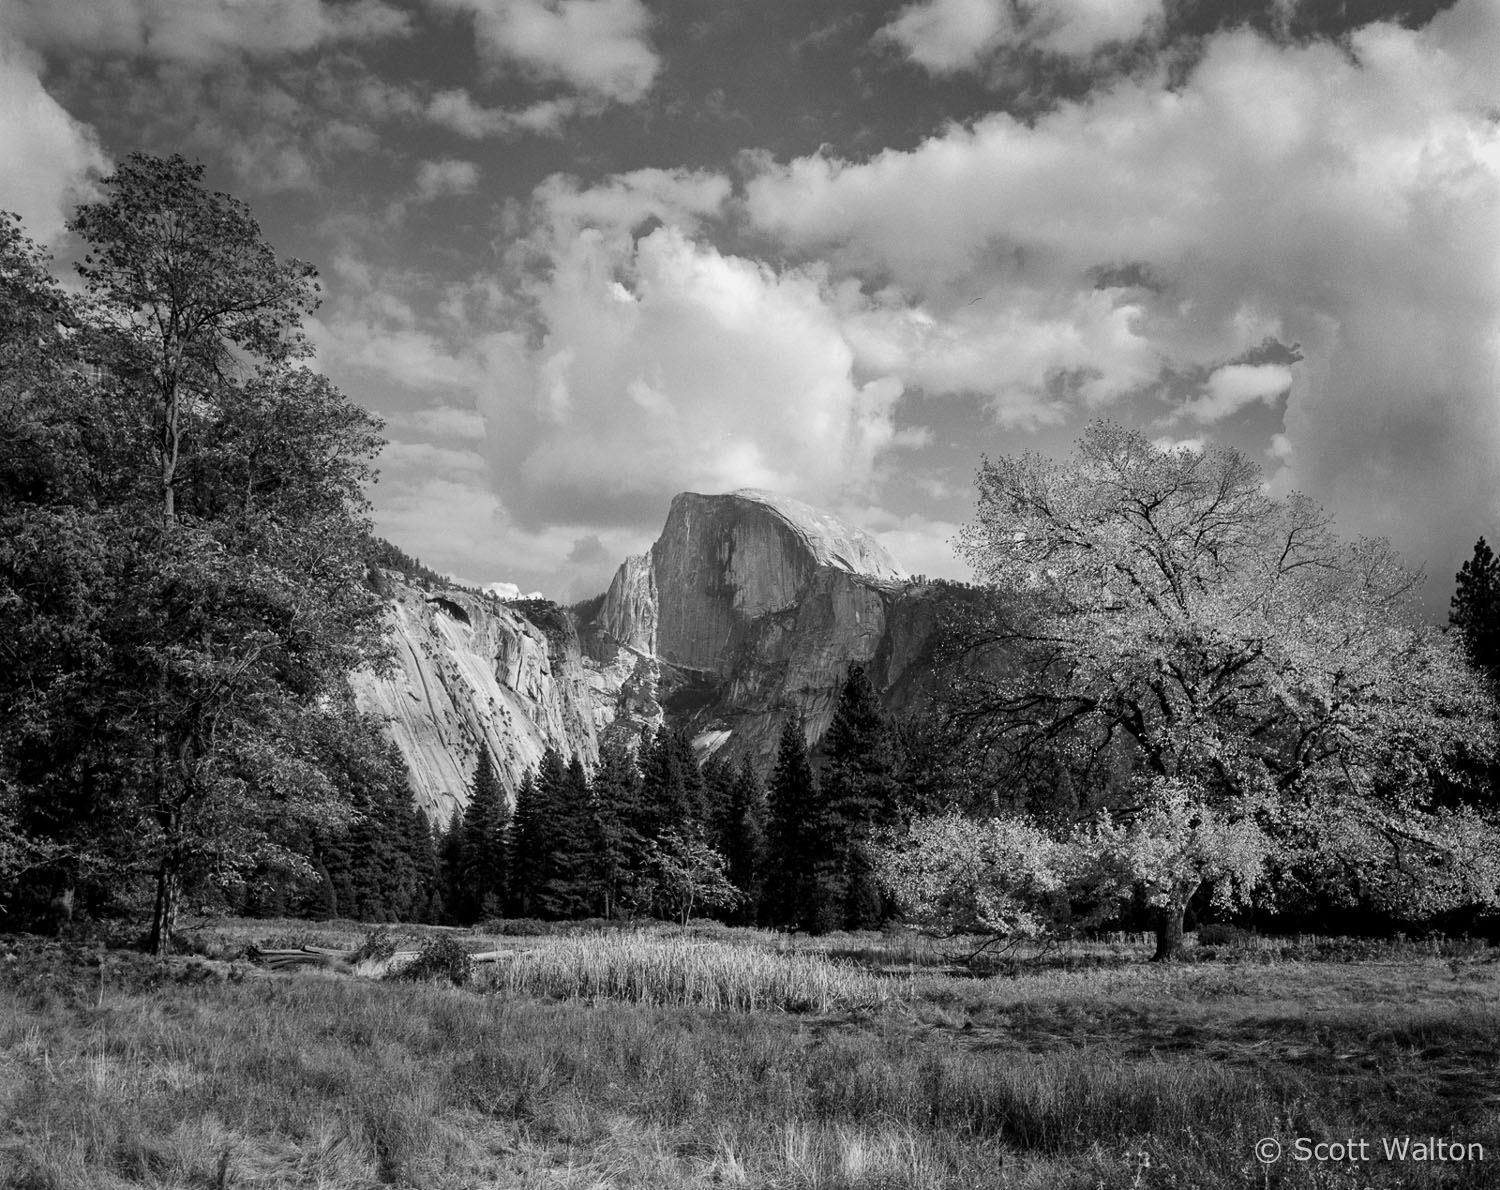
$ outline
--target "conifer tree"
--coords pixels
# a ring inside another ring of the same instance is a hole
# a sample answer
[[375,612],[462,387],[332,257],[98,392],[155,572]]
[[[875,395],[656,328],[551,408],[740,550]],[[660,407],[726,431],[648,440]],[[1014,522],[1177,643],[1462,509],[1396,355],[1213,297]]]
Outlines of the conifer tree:
[[540,803],[541,797],[537,773],[533,771],[525,775],[517,791],[509,838],[507,902],[511,916],[530,917],[536,913],[538,887],[542,875],[540,858],[544,840],[544,808]]
[[463,809],[458,809],[444,828],[438,832],[435,845],[440,893],[437,899],[441,904],[441,912],[437,919],[447,924],[458,924],[459,908],[462,898],[463,846],[465,827]]
[[742,761],[729,792],[728,805],[717,847],[725,858],[727,879],[744,895],[735,912],[736,919],[743,924],[752,924],[759,918],[765,878],[767,810],[765,792],[747,757]]
[[643,741],[641,752],[642,785],[640,831],[648,839],[662,840],[670,830],[684,836],[701,831],[704,817],[704,788],[702,775],[695,760],[690,739],[685,730],[664,728],[648,741]]
[[827,813],[826,835],[830,852],[819,875],[825,899],[840,901],[842,924],[845,928],[872,928],[879,925],[885,911],[869,853],[872,831],[896,822],[899,799],[896,741],[889,720],[863,667],[857,663],[850,665],[830,727],[824,737],[825,762],[821,776]]
[[588,883],[595,911],[602,917],[611,918],[634,903],[634,877],[642,870],[643,842],[635,826],[639,812],[640,781],[634,758],[627,748],[613,742],[607,742],[601,747],[600,762],[590,786],[588,826]]
[[766,867],[765,917],[769,925],[810,929],[818,924],[820,908],[817,869],[826,852],[821,835],[827,826],[801,725],[789,718],[779,740],[776,764],[769,783],[769,806],[768,855]]
[[1500,684],[1500,562],[1482,536],[1476,544],[1473,557],[1464,563],[1456,577],[1456,590],[1450,605],[1449,623],[1460,635],[1471,663],[1485,675],[1492,684]]
[[512,864],[520,885],[521,912],[555,920],[579,915],[586,909],[588,785],[581,763],[576,760],[566,764],[555,748],[546,749],[535,775],[525,822],[521,821],[519,801]]
[[736,770],[729,762],[718,756],[709,756],[699,767],[703,789],[704,825],[705,835],[713,846],[722,853],[724,840],[729,827],[733,789],[736,779]]
[[543,904],[551,916],[563,919],[583,917],[588,913],[592,900],[590,881],[590,853],[588,835],[591,795],[587,773],[580,758],[574,755],[564,770],[562,783],[555,799],[553,838],[549,872],[542,891]]
[[401,920],[423,923],[437,923],[442,921],[445,911],[437,847],[432,828],[425,813],[408,798],[404,840],[415,881],[408,907],[401,914]]
[[467,924],[502,913],[505,890],[505,833],[507,825],[504,794],[487,747],[481,743],[468,806],[465,814],[462,850],[462,880],[459,906],[460,918]]

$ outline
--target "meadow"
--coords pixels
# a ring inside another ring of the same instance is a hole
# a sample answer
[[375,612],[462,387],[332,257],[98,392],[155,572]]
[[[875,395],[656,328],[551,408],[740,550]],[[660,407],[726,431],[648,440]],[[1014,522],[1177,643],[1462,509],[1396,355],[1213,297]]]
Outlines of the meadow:
[[[0,939],[0,1185],[24,1190],[135,1187],[646,1187],[763,1187],[856,1190],[956,1187],[1416,1187],[1500,1185],[1500,953],[1478,944],[1243,943],[1154,967],[1140,939],[1010,956],[979,977],[954,961],[963,948],[907,935],[835,935],[817,940],[714,927],[533,934],[441,931],[470,951],[507,950],[506,959],[478,966],[469,985],[383,979],[380,960],[348,972],[314,969],[269,973],[242,958],[246,945],[359,945],[369,926],[219,922],[196,932],[197,955],[163,962],[128,952],[22,938]],[[1382,1143],[1406,1137],[1484,1146],[1452,1160],[1385,1160]],[[387,937],[419,945],[440,931],[396,928]],[[1319,1145],[1347,1159],[1297,1160],[1299,1146]],[[1282,1146],[1280,1162],[1257,1160],[1258,1140]]]

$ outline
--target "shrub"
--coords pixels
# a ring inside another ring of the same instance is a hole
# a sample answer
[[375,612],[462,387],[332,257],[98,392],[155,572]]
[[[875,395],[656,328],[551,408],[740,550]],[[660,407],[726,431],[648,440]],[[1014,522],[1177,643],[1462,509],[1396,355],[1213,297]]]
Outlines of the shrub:
[[438,936],[425,943],[415,959],[390,974],[392,978],[416,981],[445,980],[458,987],[466,986],[472,978],[474,965],[467,951],[451,936]]

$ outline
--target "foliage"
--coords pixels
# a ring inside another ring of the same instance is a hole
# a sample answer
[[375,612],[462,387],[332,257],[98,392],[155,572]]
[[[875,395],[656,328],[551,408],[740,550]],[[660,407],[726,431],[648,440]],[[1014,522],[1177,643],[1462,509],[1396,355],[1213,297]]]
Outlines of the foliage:
[[461,866],[454,898],[455,915],[465,924],[499,914],[506,892],[507,819],[505,797],[487,746],[481,744],[468,803],[464,813],[461,852]]
[[[1140,791],[1169,791],[1193,820],[1226,824],[1220,840],[1244,843],[1250,816],[1280,844],[1311,858],[1336,854],[1359,867],[1362,881],[1435,885],[1427,875],[1464,866],[1465,855],[1432,829],[1434,776],[1452,773],[1461,750],[1494,750],[1489,698],[1449,640],[1417,620],[1411,601],[1416,579],[1382,540],[1340,541],[1323,512],[1301,495],[1278,501],[1266,492],[1258,469],[1232,448],[1212,447],[1200,452],[1157,448],[1138,433],[1101,421],[1088,427],[1073,458],[1060,462],[1029,454],[984,463],[975,521],[964,529],[961,548],[982,581],[1017,595],[981,606],[966,644],[975,654],[1007,657],[1006,666],[977,667],[955,693],[955,717],[975,746],[998,752],[1013,773],[1032,777],[1064,767],[1096,800],[1078,810],[1166,823]],[[1175,851],[1181,879],[1164,903],[1158,938],[1165,958],[1175,949],[1187,897],[1224,862],[1243,875],[1252,870],[1237,861],[1202,855],[1195,847]],[[1452,876],[1442,886],[1482,893],[1486,881]]]
[[409,579],[431,585],[445,586],[450,585],[449,580],[390,542],[378,536],[371,536],[364,550],[364,559],[368,567],[397,571]]
[[390,978],[412,981],[443,981],[458,987],[468,986],[475,968],[469,954],[456,939],[448,935],[439,935],[426,941],[414,959],[392,971]]
[[973,933],[1006,937],[1036,938],[1051,935],[1066,919],[1068,908],[1066,889],[1073,862],[1067,843],[1054,839],[1034,823],[1018,816],[978,818],[952,812],[915,820],[904,832],[890,835],[874,852],[877,873],[885,886],[913,923],[947,934]]
[[819,882],[820,871],[826,872],[831,855],[827,842],[825,807],[807,753],[806,742],[800,724],[788,718],[779,741],[776,762],[768,786],[769,817],[764,912],[766,923],[810,930],[822,924],[836,912],[837,901],[823,897]]
[[336,726],[345,674],[382,651],[378,602],[361,584],[369,461],[380,446],[377,422],[296,360],[308,352],[299,321],[316,300],[309,267],[276,258],[242,203],[201,189],[201,166],[135,155],[104,182],[106,198],[79,208],[73,227],[90,247],[81,267],[89,299],[67,299],[42,273],[41,258],[8,221],[0,244],[6,371],[0,379],[0,486],[5,547],[0,552],[0,610],[11,664],[0,681],[0,769],[14,824],[1,835],[24,840],[26,886],[129,897],[139,876],[155,879],[152,947],[167,949],[181,896],[189,886],[233,890],[257,870],[313,875],[303,839],[351,821],[325,741]]
[[646,878],[651,884],[655,900],[680,924],[687,924],[696,908],[731,909],[741,902],[744,894],[731,883],[726,875],[724,857],[700,838],[669,831],[659,840],[651,840],[647,848],[644,865]]
[[872,833],[897,822],[901,799],[896,736],[863,666],[850,664],[830,725],[822,740],[824,759],[820,777],[827,811],[823,825],[827,855],[820,883],[839,904],[839,925],[848,929],[875,928],[886,915],[870,855]]
[[1449,622],[1459,635],[1471,663],[1488,677],[1492,684],[1500,681],[1500,562],[1482,536],[1476,544],[1473,557],[1464,563],[1456,577],[1456,590],[1451,600]]
[[1105,904],[1127,900],[1139,889],[1148,904],[1163,910],[1184,900],[1205,883],[1212,885],[1214,902],[1226,912],[1247,905],[1252,891],[1263,883],[1273,842],[1261,825],[1254,806],[1223,807],[1203,803],[1196,789],[1177,780],[1144,780],[1134,811],[1118,821],[1107,809],[1076,836],[1074,868],[1088,887],[1085,898]]
[[577,758],[567,764],[555,749],[548,747],[534,775],[528,775],[518,792],[511,836],[508,897],[512,910],[519,916],[539,916],[553,919],[584,915],[588,908],[589,792],[587,777]]
[[640,885],[644,841],[639,830],[641,788],[634,758],[623,745],[607,741],[601,748],[600,762],[589,788],[589,811],[587,825],[588,881],[594,891],[595,909],[606,919],[614,917],[620,909],[649,903],[650,897]]
[[767,808],[765,792],[747,757],[734,775],[716,843],[717,850],[724,856],[726,877],[742,896],[735,919],[749,925],[757,920],[764,889],[767,854],[766,831]]

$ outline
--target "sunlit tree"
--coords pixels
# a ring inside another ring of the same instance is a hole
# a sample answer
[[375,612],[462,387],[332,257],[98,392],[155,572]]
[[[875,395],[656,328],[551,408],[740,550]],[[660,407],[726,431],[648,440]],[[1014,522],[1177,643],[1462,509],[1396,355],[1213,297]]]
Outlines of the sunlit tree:
[[202,169],[181,159],[132,155],[102,184],[103,198],[80,208],[71,227],[86,244],[86,301],[68,300],[37,282],[36,259],[7,232],[0,297],[29,294],[13,316],[0,309],[6,369],[0,430],[6,549],[0,556],[0,603],[19,681],[0,680],[0,772],[27,846],[52,853],[65,882],[92,869],[122,887],[147,868],[155,884],[150,946],[166,951],[185,886],[198,882],[231,884],[244,872],[275,868],[311,875],[305,847],[352,820],[322,721],[339,718],[347,673],[382,654],[380,602],[362,581],[370,461],[381,445],[378,422],[297,360],[308,353],[300,322],[317,297],[308,266],[276,257],[243,204],[202,187]]
[[1365,882],[1403,890],[1413,910],[1496,899],[1495,853],[1476,841],[1498,837],[1476,811],[1435,804],[1432,784],[1463,748],[1493,751],[1489,695],[1452,640],[1420,620],[1413,600],[1418,579],[1382,540],[1341,541],[1324,512],[1304,496],[1272,497],[1257,467],[1232,448],[1164,449],[1118,424],[1095,422],[1065,461],[1029,454],[986,461],[979,472],[976,518],[962,533],[961,550],[981,581],[1006,594],[971,621],[967,648],[997,664],[975,667],[954,693],[954,718],[975,746],[995,752],[1016,781],[1063,763],[1092,784],[1081,814],[1108,809],[1120,858],[1157,908],[1158,958],[1178,953],[1186,904],[1203,883],[1224,879],[1253,887],[1268,847],[1342,865]]

